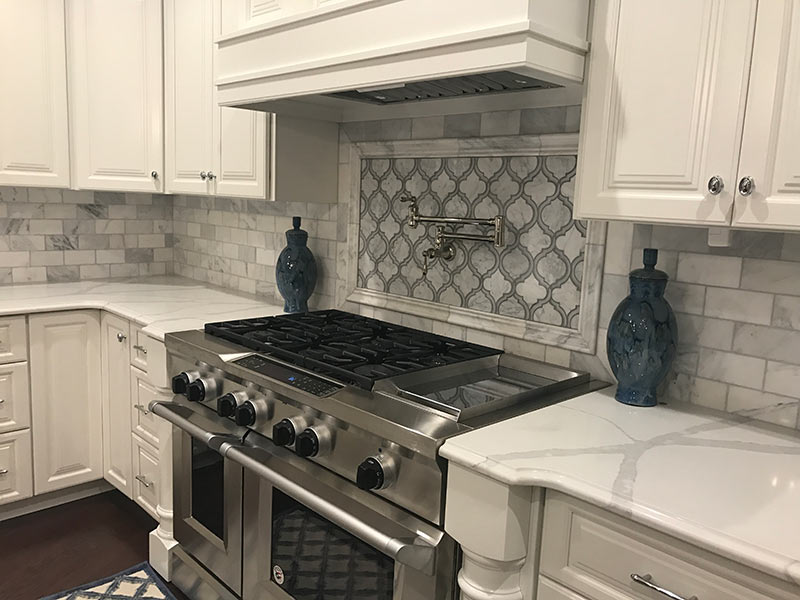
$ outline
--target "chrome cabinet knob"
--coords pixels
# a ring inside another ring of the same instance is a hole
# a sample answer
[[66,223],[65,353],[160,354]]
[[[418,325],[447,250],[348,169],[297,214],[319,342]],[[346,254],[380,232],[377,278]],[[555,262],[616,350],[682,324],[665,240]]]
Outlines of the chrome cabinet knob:
[[740,195],[745,196],[749,196],[753,191],[755,187],[755,183],[753,178],[749,176],[745,176],[740,179],[738,186],[738,190]]
[[5,475],[9,473],[9,470],[4,468],[3,468],[1,469],[0,470],[0,476]]
[[205,171],[201,171],[199,174],[201,180],[205,181],[207,178],[207,174]]
[[717,195],[721,193],[724,188],[724,183],[722,178],[718,175],[714,175],[709,179],[708,184],[708,189],[709,193],[713,195]]
[[127,338],[127,336],[121,332],[118,332],[116,335],[117,340],[121,343],[125,341]]
[[210,180],[212,180],[216,179],[216,175],[211,171],[208,171],[207,174],[207,178]]
[[157,180],[159,176],[157,171],[156,170],[152,170],[150,175],[152,176],[150,177]]

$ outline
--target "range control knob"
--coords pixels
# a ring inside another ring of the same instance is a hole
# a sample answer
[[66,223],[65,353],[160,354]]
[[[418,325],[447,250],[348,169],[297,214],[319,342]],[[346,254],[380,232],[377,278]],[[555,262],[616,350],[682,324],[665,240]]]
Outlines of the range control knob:
[[316,427],[308,427],[296,437],[295,446],[295,451],[299,456],[306,457],[323,456],[331,450],[332,443],[330,430],[326,427],[318,426]]
[[233,416],[237,407],[238,406],[247,400],[247,394],[242,391],[237,392],[230,392],[222,396],[217,399],[217,414],[222,417],[229,417]]
[[363,461],[358,467],[356,477],[357,486],[361,489],[366,490],[378,490],[387,488],[394,482],[396,471],[394,460],[386,456],[380,455],[370,457]]
[[193,402],[200,402],[218,395],[221,390],[221,384],[217,379],[205,377],[207,378],[200,378],[193,381],[188,385],[186,394],[189,400]]
[[185,371],[173,377],[171,381],[172,388],[172,392],[176,394],[187,394],[189,384],[200,377],[199,371]]
[[296,432],[294,423],[289,419],[283,419],[274,425],[272,431],[272,439],[275,444],[279,446],[290,446],[295,442]]
[[257,410],[253,403],[249,401],[246,401],[236,407],[234,419],[236,424],[240,426],[251,426],[255,424],[257,417]]

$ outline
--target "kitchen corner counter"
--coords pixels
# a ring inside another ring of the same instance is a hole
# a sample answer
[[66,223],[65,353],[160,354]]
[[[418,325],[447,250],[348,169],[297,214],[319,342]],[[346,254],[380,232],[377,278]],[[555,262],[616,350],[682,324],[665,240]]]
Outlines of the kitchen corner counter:
[[747,418],[705,410],[688,404],[640,408],[626,406],[613,400],[614,388],[610,387],[447,440],[440,455],[459,465],[510,486],[527,486],[553,489],[588,502],[785,581],[800,584],[800,434],[753,422]]
[[0,315],[27,314],[42,312],[84,309],[102,309],[139,324],[148,336],[162,341],[167,332],[202,328],[206,322],[280,314],[284,312],[282,307],[259,300],[254,297],[220,290],[195,281],[179,277],[161,276],[118,280],[93,280],[63,283],[13,285],[0,287]]

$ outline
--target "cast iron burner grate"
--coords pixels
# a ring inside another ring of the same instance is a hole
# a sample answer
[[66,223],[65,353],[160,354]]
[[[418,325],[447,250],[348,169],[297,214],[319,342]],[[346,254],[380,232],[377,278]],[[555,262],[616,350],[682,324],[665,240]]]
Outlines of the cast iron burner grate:
[[337,310],[324,310],[311,312],[205,324],[205,332],[262,353],[305,368],[345,383],[370,390],[377,380],[430,368],[498,354],[502,351]]

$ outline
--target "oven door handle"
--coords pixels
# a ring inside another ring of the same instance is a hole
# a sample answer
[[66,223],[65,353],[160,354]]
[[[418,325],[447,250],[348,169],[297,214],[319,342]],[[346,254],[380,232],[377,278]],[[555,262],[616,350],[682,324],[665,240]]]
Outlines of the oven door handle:
[[436,548],[428,543],[414,532],[406,530],[408,535],[398,536],[380,529],[337,505],[329,500],[318,495],[273,469],[266,463],[274,456],[261,448],[238,445],[229,445],[224,450],[225,457],[245,467],[329,521],[382,552],[397,562],[420,571],[427,575],[434,575]]
[[[189,407],[176,402],[156,401],[150,403],[149,410],[204,443],[210,448],[224,455],[223,445],[228,444],[240,443],[246,429],[237,427],[232,424],[228,425],[227,421],[213,421],[196,412]],[[213,431],[216,429],[222,429],[222,431]]]

